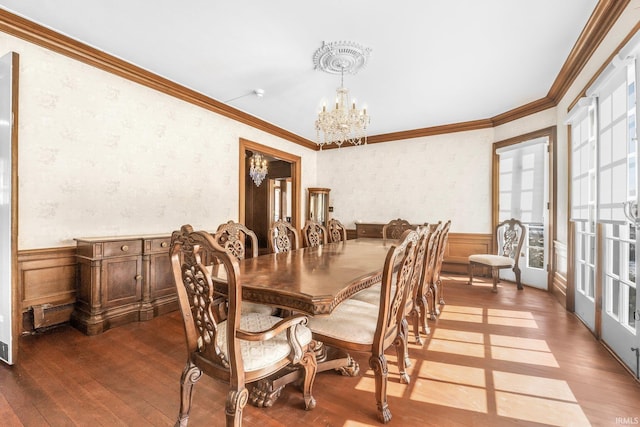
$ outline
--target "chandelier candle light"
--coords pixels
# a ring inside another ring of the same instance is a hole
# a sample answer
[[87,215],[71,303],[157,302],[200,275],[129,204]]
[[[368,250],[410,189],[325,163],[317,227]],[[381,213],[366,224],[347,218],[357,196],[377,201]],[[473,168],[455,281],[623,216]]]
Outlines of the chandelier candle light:
[[268,171],[267,166],[267,161],[262,155],[258,153],[254,153],[250,160],[250,172],[248,173],[258,188],[266,176]]
[[341,75],[341,84],[337,91],[335,107],[332,111],[327,111],[326,104],[322,107],[315,124],[317,132],[317,144],[321,147],[327,144],[335,144],[339,147],[346,142],[352,145],[366,144],[366,130],[370,120],[365,107],[361,110],[357,110],[355,99],[350,102],[348,90],[344,85],[344,72],[354,74],[365,66],[370,50],[352,42],[341,41],[341,42],[324,43],[314,54],[314,68],[330,73]]

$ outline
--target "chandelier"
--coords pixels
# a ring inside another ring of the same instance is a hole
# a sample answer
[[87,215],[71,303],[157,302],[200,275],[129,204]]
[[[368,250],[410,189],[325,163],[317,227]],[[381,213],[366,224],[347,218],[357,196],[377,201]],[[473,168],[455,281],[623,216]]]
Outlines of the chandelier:
[[249,174],[256,186],[260,186],[260,185],[266,176],[268,172],[267,165],[267,161],[262,155],[258,153],[254,153],[250,160],[250,170]]
[[330,73],[341,75],[341,84],[337,91],[334,110],[328,111],[324,105],[315,123],[317,134],[317,143],[321,148],[327,144],[334,144],[339,147],[345,143],[353,145],[366,144],[366,130],[370,120],[365,107],[361,110],[357,109],[355,100],[349,100],[349,91],[344,85],[344,72],[354,74],[366,64],[370,50],[352,42],[342,42],[324,43],[314,54],[314,68]]

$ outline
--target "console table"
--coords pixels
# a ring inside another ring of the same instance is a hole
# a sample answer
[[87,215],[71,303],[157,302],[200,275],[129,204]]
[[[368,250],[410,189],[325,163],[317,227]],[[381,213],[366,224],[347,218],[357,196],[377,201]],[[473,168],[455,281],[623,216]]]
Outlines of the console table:
[[71,324],[88,335],[96,335],[112,327],[135,321],[147,320],[178,308],[174,281],[169,256],[170,235],[148,235],[142,236],[84,238],[75,239],[77,243],[76,256],[78,265],[77,284],[77,298],[71,318]]

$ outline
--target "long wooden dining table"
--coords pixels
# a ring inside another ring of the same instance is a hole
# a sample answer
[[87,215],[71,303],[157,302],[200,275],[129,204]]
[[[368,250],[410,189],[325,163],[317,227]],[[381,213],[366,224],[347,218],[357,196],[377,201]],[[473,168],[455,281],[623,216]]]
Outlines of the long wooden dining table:
[[[385,259],[393,241],[373,238],[363,238],[299,249],[283,253],[262,255],[257,257],[244,259],[239,262],[239,269],[243,300],[270,305],[294,312],[315,316],[329,315],[335,307],[358,292],[380,281]],[[285,385],[298,379],[300,375],[296,369],[285,375],[260,381],[253,389],[250,395],[250,402],[256,406],[271,406]],[[335,368],[344,375],[357,375],[359,368],[356,362],[345,352],[315,343],[319,372]]]

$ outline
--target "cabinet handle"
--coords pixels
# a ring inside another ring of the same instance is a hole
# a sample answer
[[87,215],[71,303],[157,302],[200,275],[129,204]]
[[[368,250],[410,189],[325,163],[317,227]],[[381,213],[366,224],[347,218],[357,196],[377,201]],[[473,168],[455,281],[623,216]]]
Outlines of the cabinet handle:
[[128,245],[125,245],[121,246],[121,249],[123,252],[127,252],[129,250],[129,246]]
[[166,248],[168,246],[167,242],[163,241],[163,243],[162,241],[160,245],[162,248]]
[[135,281],[136,280],[138,281],[142,279],[142,276],[140,275],[136,275],[135,277]]

